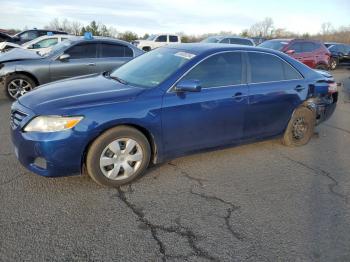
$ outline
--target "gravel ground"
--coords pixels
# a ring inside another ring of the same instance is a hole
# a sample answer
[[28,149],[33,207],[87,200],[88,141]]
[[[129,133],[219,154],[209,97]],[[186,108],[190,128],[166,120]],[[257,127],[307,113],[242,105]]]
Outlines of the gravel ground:
[[45,178],[32,174],[21,167],[14,156],[9,134],[8,121],[10,104],[3,96],[0,100],[0,261],[91,261],[286,261],[350,261],[350,160],[350,100],[346,90],[350,88],[349,69],[345,67],[333,72],[338,81],[344,83],[337,109],[332,118],[317,128],[318,133],[307,146],[295,148],[283,147],[278,140],[274,140],[180,158],[152,168],[145,176],[134,184],[117,190],[98,186],[87,177]]

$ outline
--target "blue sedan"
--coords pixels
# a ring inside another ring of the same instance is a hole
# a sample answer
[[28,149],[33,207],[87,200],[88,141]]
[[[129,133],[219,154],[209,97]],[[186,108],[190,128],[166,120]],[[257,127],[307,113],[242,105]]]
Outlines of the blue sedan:
[[192,153],[277,137],[281,137],[284,145],[297,146],[306,144],[313,135],[315,125],[328,119],[334,111],[338,96],[337,87],[332,76],[326,72],[313,70],[284,54],[276,51],[259,48],[218,44],[200,44],[175,45],[154,50],[139,57],[110,73],[82,76],[44,85],[20,98],[12,107],[11,118],[12,139],[18,159],[26,168],[42,176],[55,177],[86,172],[96,183],[116,187],[130,182],[144,173],[150,162],[157,164],[169,159]]

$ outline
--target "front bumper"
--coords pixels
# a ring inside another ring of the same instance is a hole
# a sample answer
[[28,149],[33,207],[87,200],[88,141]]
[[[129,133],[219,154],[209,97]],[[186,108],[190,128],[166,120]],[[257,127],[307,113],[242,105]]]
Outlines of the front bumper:
[[21,121],[15,125],[12,122],[11,129],[11,136],[15,149],[16,156],[22,165],[29,170],[39,175],[49,177],[67,176],[81,173],[81,169],[84,157],[84,151],[87,145],[88,140],[84,133],[73,130],[68,130],[60,132],[51,133],[27,132],[22,131],[24,126],[35,116],[33,112],[16,102],[12,107],[12,111],[21,111],[25,116]]

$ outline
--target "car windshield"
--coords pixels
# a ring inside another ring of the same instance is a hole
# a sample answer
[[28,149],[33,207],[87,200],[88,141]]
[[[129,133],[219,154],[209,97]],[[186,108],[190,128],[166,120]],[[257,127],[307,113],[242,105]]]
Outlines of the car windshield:
[[209,37],[201,41],[203,43],[218,43],[219,39],[215,37]]
[[289,43],[286,41],[266,41],[257,46],[259,47],[271,49],[280,51]]
[[67,47],[71,45],[73,43],[69,40],[65,40],[61,42],[53,46],[53,47],[50,52],[49,52],[45,54],[42,55],[46,57],[48,56],[51,56],[57,54]]
[[160,84],[165,80],[172,74],[196,55],[175,49],[167,48],[160,48],[147,53],[140,56],[132,60],[121,67],[117,69],[111,73],[111,77],[117,78],[124,82],[134,86],[138,86],[148,88],[154,87]]
[[145,40],[152,41],[158,36],[156,35],[151,35]]

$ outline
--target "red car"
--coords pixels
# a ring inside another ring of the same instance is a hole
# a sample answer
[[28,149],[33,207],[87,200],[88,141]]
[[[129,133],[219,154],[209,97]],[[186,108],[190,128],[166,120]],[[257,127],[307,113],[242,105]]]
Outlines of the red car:
[[312,40],[290,39],[275,39],[266,41],[259,45],[259,47],[267,48],[271,49],[278,50],[287,54],[305,64],[312,68],[317,69],[328,70],[329,68],[330,59],[331,55],[330,51],[326,48],[324,44],[319,41]]

